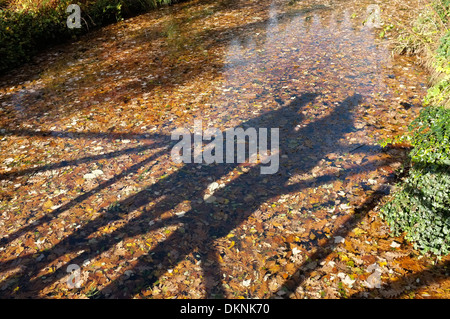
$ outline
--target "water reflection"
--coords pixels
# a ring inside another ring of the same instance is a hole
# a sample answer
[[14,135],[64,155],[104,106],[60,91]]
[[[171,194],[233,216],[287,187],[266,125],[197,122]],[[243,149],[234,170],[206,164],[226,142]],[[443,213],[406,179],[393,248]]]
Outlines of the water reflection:
[[[233,36],[224,55],[223,80],[223,93],[229,101],[233,101],[234,107],[222,107],[221,112],[229,116],[239,108],[249,102],[249,97],[260,97],[262,87],[266,98],[270,95],[279,95],[283,91],[298,91],[299,87],[309,91],[324,90],[332,95],[345,95],[349,90],[367,96],[379,93],[384,94],[387,88],[383,81],[384,75],[381,65],[385,64],[391,59],[387,46],[380,46],[373,31],[364,27],[352,17],[349,9],[315,6],[301,10],[291,10],[273,0],[269,6],[268,19],[244,35],[238,34]],[[248,83],[258,83],[252,86]]]

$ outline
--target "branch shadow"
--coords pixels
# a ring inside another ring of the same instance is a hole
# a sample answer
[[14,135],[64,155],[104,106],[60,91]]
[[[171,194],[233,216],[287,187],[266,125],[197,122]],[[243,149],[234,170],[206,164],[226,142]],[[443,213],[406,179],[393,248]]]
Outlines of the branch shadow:
[[[153,161],[165,152],[159,151],[138,163],[133,165],[119,174],[108,180],[103,182],[99,185],[58,208],[54,210],[49,214],[45,215],[27,226],[25,226],[13,233],[0,239],[0,245],[5,246],[28,232],[32,231],[42,225],[51,221],[56,218],[64,212],[104,189],[112,185],[121,179],[137,171],[141,167]],[[64,166],[60,163],[57,163],[55,169]],[[26,170],[19,173],[25,174],[30,173]],[[46,165],[45,167],[41,167],[41,169],[47,168]],[[148,147],[143,148],[148,150]],[[85,159],[82,160],[89,160],[89,158]],[[90,159],[95,161],[95,158]],[[128,155],[128,152],[124,153]]]
[[[201,197],[209,182],[204,177],[211,177],[218,179],[236,168],[238,164],[203,165],[200,170],[193,164],[186,164],[177,172],[142,191],[119,202],[120,211],[105,211],[102,216],[91,221],[50,249],[44,262],[37,263],[27,255],[0,264],[1,269],[13,267],[19,263],[34,268],[21,281],[22,291],[29,291],[30,296],[36,296],[38,291],[66,275],[60,267],[44,284],[40,278],[31,279],[47,264],[64,254],[78,250],[85,250],[82,254],[71,260],[66,264],[81,264],[84,260],[92,258],[112,247],[123,239],[145,233],[165,225],[183,223],[183,230],[177,229],[164,241],[160,243],[144,256],[139,258],[134,270],[135,276],[131,279],[124,275],[116,279],[101,291],[104,296],[126,298],[133,296],[144,287],[152,285],[163,271],[171,268],[193,251],[199,252],[205,275],[207,288],[206,297],[227,295],[220,283],[220,265],[217,260],[217,252],[214,248],[214,241],[226,235],[246,220],[263,203],[269,199],[290,192],[300,191],[311,183],[303,182],[296,185],[287,185],[291,174],[308,172],[327,154],[341,148],[340,139],[353,128],[353,121],[351,112],[360,102],[361,96],[357,95],[352,96],[343,101],[327,116],[309,124],[298,131],[294,129],[303,119],[299,112],[301,108],[314,99],[318,94],[306,94],[296,97],[280,108],[243,123],[242,127],[280,127],[280,150],[287,155],[289,159],[281,158],[279,172],[269,177],[260,174],[261,165],[253,166],[247,174],[242,174],[224,188],[214,194],[218,197],[234,197],[235,207],[230,204],[214,205],[196,201]],[[131,220],[123,227],[93,244],[88,242],[88,236],[118,217],[118,213],[128,213],[159,198],[161,199],[154,207],[135,220]],[[149,226],[149,221],[157,220],[162,213],[172,209],[187,198],[193,202],[191,209],[181,218],[174,217]],[[52,213],[46,221],[60,214],[71,206],[114,182],[113,179],[104,183],[97,188]],[[226,223],[213,217],[221,211],[227,215]],[[302,147],[303,153],[297,151],[305,139],[314,143],[308,147]],[[332,180],[337,177],[323,177],[318,184]],[[140,274],[138,269],[151,267],[151,271]],[[292,149],[292,140],[298,141],[297,147]],[[11,236],[15,239],[26,231]],[[137,163],[131,170],[135,170],[142,163]],[[250,193],[253,197],[249,203],[247,197]],[[170,198],[162,196],[170,193]]]
[[[317,251],[308,259],[312,262],[316,262],[318,266],[323,261],[332,253],[335,246],[334,237],[339,236],[345,238],[360,222],[370,211],[374,209],[383,197],[386,196],[386,192],[380,188],[373,192],[359,207],[355,208],[355,215],[350,218],[338,229],[333,232],[325,243],[317,247]],[[310,275],[318,267],[303,267],[306,265],[301,265],[291,277],[286,280],[276,292],[272,294],[272,297],[277,298],[281,295],[288,299],[291,292],[292,294]]]
[[[318,95],[306,93],[300,96],[293,96],[289,103],[279,100],[281,108],[245,122],[241,126],[259,128],[280,127],[280,148],[287,158],[281,158],[279,172],[269,178],[260,174],[261,165],[254,166],[224,188],[217,191],[214,196],[226,198],[233,197],[236,205],[199,202],[209,182],[207,178],[219,179],[237,168],[238,164],[202,165],[186,164],[176,172],[136,194],[122,200],[114,210],[103,210],[101,216],[89,222],[46,252],[43,260],[38,262],[30,254],[0,263],[0,270],[11,269],[20,264],[29,270],[20,280],[21,294],[32,297],[39,297],[39,291],[67,275],[62,266],[44,281],[36,276],[42,268],[66,253],[84,250],[81,254],[64,264],[82,264],[85,260],[93,258],[113,247],[124,239],[149,232],[163,226],[183,224],[183,230],[178,229],[144,256],[139,258],[132,278],[124,274],[115,279],[100,291],[103,297],[130,298],[142,289],[155,283],[164,271],[170,269],[196,250],[205,275],[206,297],[226,296],[226,290],[222,285],[218,253],[214,246],[214,241],[226,235],[245,221],[263,202],[281,195],[300,191],[312,185],[320,185],[336,180],[337,176],[327,175],[292,185],[288,183],[292,175],[310,172],[327,154],[350,146],[342,144],[340,140],[353,128],[352,110],[359,104],[361,96],[354,95],[341,102],[330,115],[306,125],[298,131],[293,129],[304,120],[298,111]],[[33,224],[24,227],[1,242],[7,244],[57,217],[72,207],[104,189],[165,153],[159,151],[52,212]],[[210,39],[203,43],[208,50],[229,40],[242,38],[256,30],[266,30],[271,21],[269,19],[226,30],[206,31],[196,36]],[[34,135],[68,138],[103,138],[158,139],[168,142],[169,136],[126,133],[106,133],[36,132],[28,130],[7,130],[8,134],[29,136]],[[151,146],[140,146],[119,151],[12,172],[2,173],[0,179],[10,179],[43,171],[147,150]],[[171,63],[181,57],[181,52],[174,50],[177,54],[169,59],[170,79],[182,74],[178,83],[183,83],[191,78],[201,76],[211,64],[209,57],[200,59],[189,67]],[[120,214],[127,214],[143,206],[145,211],[139,218],[131,220],[123,227],[93,243],[88,240],[89,236],[112,221],[118,219]],[[184,216],[165,219],[159,218],[163,213],[172,210],[185,199],[189,199],[194,203]],[[295,275],[283,285],[283,289],[292,289],[301,282],[300,277],[306,273],[300,268]],[[378,199],[378,194],[361,207],[362,214]],[[279,20],[298,16],[298,12],[275,17]],[[0,291],[1,296],[14,297],[18,295],[8,291]],[[226,223],[214,217],[223,212],[227,218]],[[369,170],[373,162],[354,170]],[[151,37],[160,37],[159,33],[150,28]],[[117,87],[120,92],[128,90],[129,86]],[[153,207],[146,208],[152,201],[157,201]],[[153,64],[161,66],[161,60],[155,60]],[[350,175],[355,172],[350,169],[343,173]],[[168,79],[163,85],[171,86]]]

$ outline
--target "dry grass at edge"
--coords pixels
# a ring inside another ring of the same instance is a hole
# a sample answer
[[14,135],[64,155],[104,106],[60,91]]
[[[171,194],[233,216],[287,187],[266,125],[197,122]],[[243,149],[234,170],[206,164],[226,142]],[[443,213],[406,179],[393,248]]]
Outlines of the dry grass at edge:
[[415,55],[419,62],[429,73],[430,77],[429,81],[431,86],[437,83],[443,79],[445,75],[436,69],[436,51],[439,46],[441,38],[448,32],[450,25],[449,21],[445,22],[441,18],[430,0],[424,0],[420,6],[410,6],[402,0],[393,0],[408,8],[408,14],[409,18],[405,24],[400,25],[401,29],[398,39],[394,42],[394,53],[400,54]]

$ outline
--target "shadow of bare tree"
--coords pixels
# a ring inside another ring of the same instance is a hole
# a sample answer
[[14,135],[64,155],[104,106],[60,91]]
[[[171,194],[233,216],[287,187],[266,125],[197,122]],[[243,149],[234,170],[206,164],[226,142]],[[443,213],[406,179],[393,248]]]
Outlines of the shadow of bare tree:
[[[0,262],[0,271],[11,270],[19,266],[25,269],[17,284],[21,288],[18,293],[8,289],[0,290],[0,296],[7,298],[22,297],[38,297],[43,289],[50,286],[67,275],[66,266],[72,264],[80,265],[108,251],[126,239],[147,234],[164,227],[177,226],[175,230],[135,261],[131,272],[122,273],[100,289],[100,295],[105,298],[130,298],[156,283],[163,274],[194,253],[202,269],[206,297],[228,297],[226,288],[222,283],[220,255],[215,243],[247,221],[262,204],[284,195],[300,193],[308,188],[327,184],[357,174],[368,172],[381,163],[372,161],[341,170],[339,174],[324,174],[292,183],[292,176],[310,173],[329,154],[335,152],[377,153],[381,148],[368,145],[355,145],[343,142],[347,133],[356,130],[352,111],[361,103],[362,95],[352,93],[334,106],[328,114],[313,121],[306,121],[301,109],[319,97],[318,93],[297,94],[285,89],[282,96],[273,96],[279,107],[242,123],[238,127],[249,128],[280,128],[280,170],[274,175],[260,175],[262,164],[254,165],[214,193],[216,198],[232,198],[232,201],[205,202],[201,200],[211,180],[218,180],[242,166],[235,163],[221,164],[186,164],[135,194],[121,199],[111,207],[100,210],[100,215],[88,221],[43,253],[44,257],[38,260],[30,253]],[[168,135],[156,134],[95,132],[38,131],[31,129],[13,129],[13,125],[6,125],[0,132],[4,135],[68,139],[136,139],[149,144],[119,150],[104,154],[83,157],[35,167],[0,173],[0,180],[12,181],[17,178],[76,165],[152,151],[149,155],[112,177],[27,225],[22,225],[17,231],[0,239],[2,248],[40,227],[50,223],[72,208],[138,171],[142,167],[154,168],[153,162],[169,154],[173,142]],[[276,20],[283,21],[323,8],[319,6],[282,14],[227,29],[200,30],[192,38],[180,36],[177,41],[167,41],[161,56],[151,56],[142,73],[160,72],[146,89],[147,94],[160,85],[170,88],[204,75],[212,69],[227,68],[208,56],[196,55],[194,61],[183,61],[180,45],[188,44],[187,49],[196,48],[199,40],[205,50],[214,49],[231,40],[245,42],[249,36],[257,31],[262,33],[258,46],[266,41],[268,26]],[[113,57],[98,66],[105,67],[105,72],[94,79],[110,83],[118,101],[123,98],[123,94],[139,83],[134,79],[141,73],[134,68],[121,87],[109,72],[114,69]],[[313,270],[301,265],[281,286],[273,295],[283,290],[294,291]],[[135,48],[165,36],[158,28],[150,26],[133,39],[137,41]],[[374,207],[385,192],[377,191],[356,209],[361,218]],[[44,279],[38,274],[59,257],[80,252],[76,257],[71,257]],[[99,229],[121,218],[130,215],[125,224],[107,235],[95,236]],[[311,241],[310,246],[316,245],[318,250],[310,259],[323,261],[329,252],[330,241],[321,245]],[[165,212],[171,211],[187,199],[192,205],[182,216],[162,217]],[[352,219],[332,234],[345,237],[360,219]],[[44,91],[60,85],[61,77],[56,77]],[[210,10],[225,11],[229,5],[226,1]],[[135,57],[130,53],[123,63],[132,64]],[[132,217],[132,212],[140,208],[143,212],[139,217]],[[353,84],[341,77],[341,86]],[[185,22],[175,19],[169,23],[181,25]],[[239,9],[239,3],[231,1],[234,5],[229,10]],[[269,95],[277,89],[272,88],[263,93]],[[48,110],[35,107],[41,114]],[[209,12],[200,12],[194,20]],[[305,19],[306,31],[311,22]],[[34,99],[35,95],[23,97]],[[268,11],[265,5],[262,10]]]
[[[343,147],[339,141],[353,126],[352,111],[360,101],[361,97],[357,95],[352,96],[341,102],[330,114],[297,130],[293,129],[302,121],[301,108],[318,95],[307,93],[296,97],[277,109],[243,123],[241,127],[278,127],[280,131],[280,150],[282,154],[278,173],[270,176],[260,174],[260,164],[253,166],[247,173],[243,174],[215,193],[216,197],[234,197],[233,205],[229,203],[213,204],[198,200],[202,195],[207,186],[204,177],[208,176],[216,180],[236,168],[238,164],[221,164],[203,165],[199,169],[197,164],[184,164],[181,169],[142,191],[119,202],[115,209],[104,211],[102,215],[83,226],[49,250],[45,262],[39,262],[27,255],[1,263],[0,268],[4,270],[19,264],[32,268],[20,281],[21,291],[29,296],[34,296],[40,290],[66,275],[62,266],[44,282],[36,276],[40,269],[62,254],[80,250],[84,252],[66,264],[82,264],[84,260],[92,258],[115,245],[125,238],[147,233],[162,226],[184,224],[181,229],[176,230],[144,256],[140,257],[134,268],[134,277],[123,275],[108,284],[102,291],[103,296],[123,298],[131,297],[145,287],[150,286],[158,279],[158,275],[173,267],[193,251],[198,253],[203,267],[207,297],[227,295],[220,283],[220,265],[217,260],[218,254],[214,247],[214,241],[226,235],[246,220],[263,203],[272,198],[285,194],[299,192],[304,188],[313,185],[318,185],[335,180],[337,176],[325,176],[293,184],[287,183],[292,175],[308,172],[326,155]],[[119,213],[124,214],[159,198],[158,203],[138,218],[130,221],[123,227],[94,243],[88,240],[89,235],[116,219]],[[39,225],[50,221],[71,207],[159,156],[162,152],[158,152],[141,162],[134,165],[125,171],[49,214],[35,223]],[[162,213],[171,209],[187,198],[194,203],[182,218],[175,217],[157,222],[149,226],[150,221],[158,220]],[[32,230],[37,225],[30,225],[4,239],[5,244]],[[345,172],[349,175],[366,169],[362,166]],[[219,213],[227,214],[225,221],[214,218]],[[284,286],[291,288],[293,281],[289,279]],[[312,145],[304,146],[304,141],[311,141]],[[137,150],[130,149],[124,153]]]

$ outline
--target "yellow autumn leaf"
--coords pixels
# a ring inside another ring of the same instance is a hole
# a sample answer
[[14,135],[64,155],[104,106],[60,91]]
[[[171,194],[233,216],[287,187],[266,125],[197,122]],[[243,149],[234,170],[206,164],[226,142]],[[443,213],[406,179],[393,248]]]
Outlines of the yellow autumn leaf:
[[288,274],[292,274],[295,273],[296,269],[296,267],[293,263],[289,263],[285,266],[285,270],[286,270]]
[[15,253],[18,255],[24,251],[24,247],[20,246],[16,249]]
[[42,208],[47,211],[47,210],[51,210],[51,209],[54,205],[52,201],[51,200],[47,200],[43,205]]
[[279,270],[280,272],[280,265],[279,265],[274,262],[270,262],[269,264],[268,262],[268,267],[267,269],[272,273],[278,273]]
[[273,224],[272,222],[273,226],[278,227],[282,227],[282,224],[281,224],[277,222],[273,222]]
[[354,229],[353,230],[353,234],[354,232],[355,236],[359,236],[366,233],[367,232],[360,228],[356,228]]

